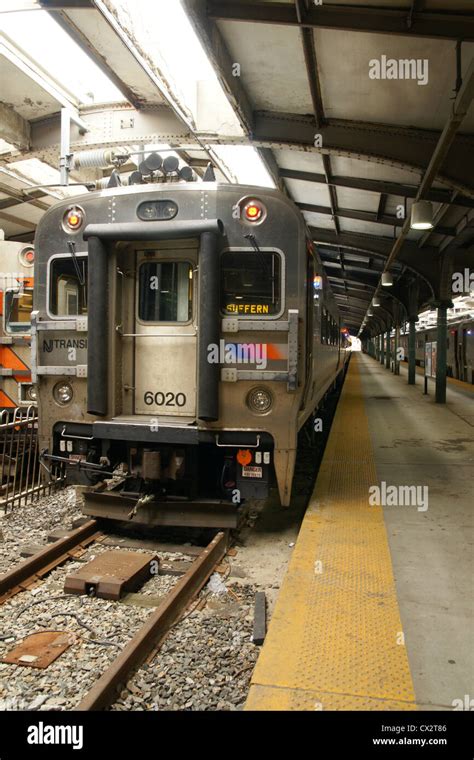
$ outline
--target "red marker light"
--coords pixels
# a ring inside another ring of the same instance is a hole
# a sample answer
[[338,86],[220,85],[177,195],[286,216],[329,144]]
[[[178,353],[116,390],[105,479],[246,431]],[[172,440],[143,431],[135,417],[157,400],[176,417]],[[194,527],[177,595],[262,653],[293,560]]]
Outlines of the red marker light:
[[20,252],[19,256],[21,263],[25,266],[29,266],[33,265],[35,256],[33,249],[28,247],[24,249]]
[[257,222],[263,220],[266,210],[262,203],[254,199],[252,199],[245,204],[243,208],[242,217],[247,221],[253,222]]

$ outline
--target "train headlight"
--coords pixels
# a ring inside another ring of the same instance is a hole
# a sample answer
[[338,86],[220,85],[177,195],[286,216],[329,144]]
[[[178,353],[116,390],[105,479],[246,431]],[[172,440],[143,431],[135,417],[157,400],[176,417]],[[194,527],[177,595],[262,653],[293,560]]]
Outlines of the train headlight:
[[60,405],[65,405],[71,402],[73,395],[73,390],[70,384],[66,382],[59,382],[54,386],[53,391],[53,396],[56,402]]
[[38,397],[37,390],[36,386],[32,385],[27,388],[26,392],[26,396],[29,401],[36,402]]
[[84,211],[78,206],[73,206],[68,209],[64,215],[63,220],[63,226],[67,232],[75,232],[80,229],[84,221]]
[[273,404],[273,399],[271,393],[264,388],[257,387],[253,389],[248,393],[246,401],[248,408],[253,412],[260,414],[265,414],[270,410]]

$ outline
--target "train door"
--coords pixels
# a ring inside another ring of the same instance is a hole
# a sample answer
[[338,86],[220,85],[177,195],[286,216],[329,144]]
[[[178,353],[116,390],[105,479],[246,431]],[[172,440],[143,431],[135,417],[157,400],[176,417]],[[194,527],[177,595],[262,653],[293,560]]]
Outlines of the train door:
[[134,356],[134,413],[163,416],[196,416],[197,326],[196,322],[197,302],[196,291],[197,241],[166,241],[136,252]]

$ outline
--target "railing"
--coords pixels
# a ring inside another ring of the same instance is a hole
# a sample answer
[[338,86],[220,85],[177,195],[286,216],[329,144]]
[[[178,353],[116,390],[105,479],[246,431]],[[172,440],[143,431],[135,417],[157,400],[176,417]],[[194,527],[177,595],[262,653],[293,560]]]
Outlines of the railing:
[[39,460],[38,423],[37,409],[31,406],[24,408],[16,408],[13,415],[5,410],[0,413],[0,514],[12,511],[14,507],[33,502],[42,495],[47,495],[63,484],[64,478],[62,470],[55,467],[50,470]]

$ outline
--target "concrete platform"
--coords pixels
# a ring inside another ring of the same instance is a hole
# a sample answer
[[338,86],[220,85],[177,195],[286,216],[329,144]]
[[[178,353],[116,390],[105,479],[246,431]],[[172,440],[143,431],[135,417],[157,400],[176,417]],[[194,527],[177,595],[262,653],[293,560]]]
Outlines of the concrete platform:
[[[396,376],[366,355],[353,356],[313,495],[308,507],[253,678],[246,709],[377,710],[412,709],[451,710],[474,693],[472,503],[472,466],[474,462],[473,397],[450,387],[446,406],[434,404],[434,395],[423,396],[421,384],[409,387],[403,374]],[[386,492],[386,505],[373,504],[375,485]]]
[[[474,693],[474,637],[473,628],[474,594],[473,508],[474,504],[474,398],[469,384],[448,381],[446,406],[434,402],[434,381],[429,382],[429,395],[423,395],[422,378],[418,376],[416,386],[407,386],[405,371],[397,377],[363,354],[358,358],[378,478],[397,485],[414,483],[428,486],[429,505],[425,513],[409,507],[385,507],[384,513],[408,654],[418,706],[427,709],[452,709],[452,701]],[[377,400],[380,395],[390,396],[389,400]]]

